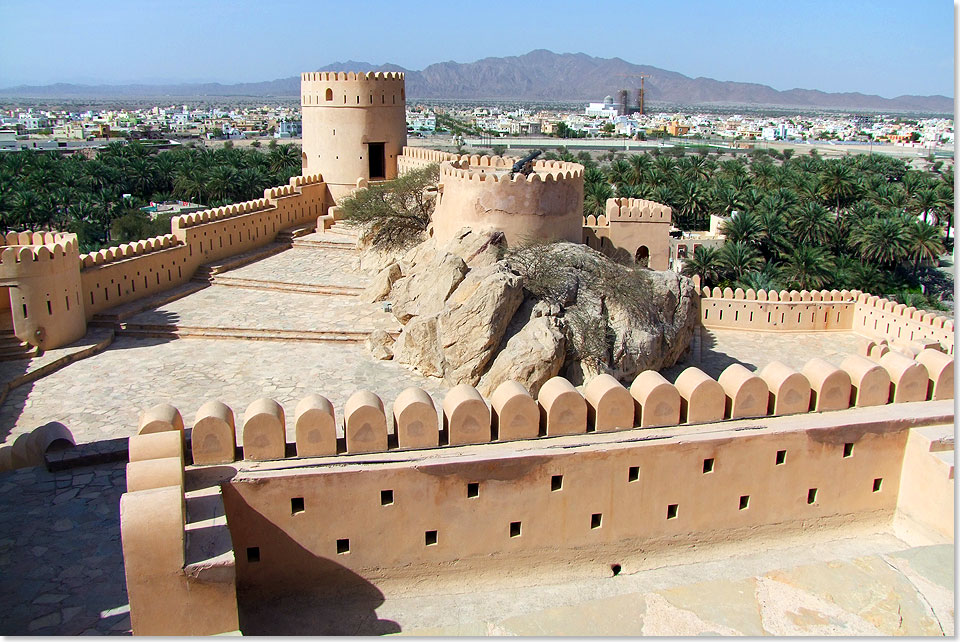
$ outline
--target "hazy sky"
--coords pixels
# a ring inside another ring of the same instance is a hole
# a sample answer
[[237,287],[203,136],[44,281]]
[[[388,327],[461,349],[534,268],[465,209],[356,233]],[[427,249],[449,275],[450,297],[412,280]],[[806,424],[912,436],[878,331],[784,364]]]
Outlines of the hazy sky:
[[0,0],[3,29],[0,38],[0,88],[20,84],[78,83],[235,82],[270,80],[322,68],[335,61],[391,62],[413,70],[444,61],[470,62],[488,56],[520,55],[536,48],[624,59],[698,77],[767,84],[779,90],[798,88],[871,93],[889,97],[905,94],[954,96],[954,5],[947,0],[642,0],[627,2],[545,0],[416,2],[404,0],[389,2],[282,0],[126,0],[68,1]]

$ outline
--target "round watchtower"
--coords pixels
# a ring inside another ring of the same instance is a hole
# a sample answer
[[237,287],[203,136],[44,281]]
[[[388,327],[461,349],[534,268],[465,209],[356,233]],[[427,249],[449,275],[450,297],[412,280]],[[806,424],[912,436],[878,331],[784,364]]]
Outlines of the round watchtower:
[[584,185],[582,165],[560,161],[535,161],[528,176],[510,173],[515,159],[495,156],[463,156],[459,161],[445,161],[440,164],[440,195],[432,219],[433,235],[441,241],[449,240],[463,227],[503,231],[509,245],[530,241],[562,240],[577,243],[582,242]]
[[11,232],[0,240],[0,288],[9,290],[10,313],[14,334],[22,341],[44,349],[50,349],[66,345],[84,336],[86,329],[85,311],[81,297],[80,262],[77,235],[45,232]]
[[310,72],[301,74],[302,140],[302,174],[322,174],[333,200],[337,201],[357,186],[358,179],[369,181],[394,179],[397,175],[397,161],[406,142],[405,90],[403,73]]

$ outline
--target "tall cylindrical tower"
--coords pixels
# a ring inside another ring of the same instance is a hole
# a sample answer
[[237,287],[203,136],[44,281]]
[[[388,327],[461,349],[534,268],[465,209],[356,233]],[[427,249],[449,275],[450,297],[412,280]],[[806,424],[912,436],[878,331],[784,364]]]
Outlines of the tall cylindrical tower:
[[397,160],[406,144],[405,89],[403,73],[309,72],[301,75],[302,138],[303,144],[303,175],[321,173],[333,199],[337,201],[357,186],[358,179],[373,180],[391,179],[397,177]]

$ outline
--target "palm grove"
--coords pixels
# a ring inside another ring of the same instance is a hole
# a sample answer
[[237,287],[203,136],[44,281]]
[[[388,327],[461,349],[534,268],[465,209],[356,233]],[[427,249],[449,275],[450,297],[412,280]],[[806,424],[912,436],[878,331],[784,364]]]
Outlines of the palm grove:
[[263,197],[264,189],[284,183],[301,172],[300,148],[272,143],[266,151],[235,148],[230,144],[216,150],[199,147],[184,147],[163,151],[135,142],[129,144],[113,143],[100,150],[95,159],[88,159],[79,154],[64,156],[58,154],[21,151],[0,155],[0,230],[57,230],[77,233],[82,251],[87,252],[106,246],[170,233],[169,216],[152,219],[139,209],[151,201],[187,200],[211,207]]
[[[934,162],[928,171],[913,170],[904,160],[882,155],[851,155],[829,161],[814,153],[795,157],[792,150],[756,150],[749,155],[725,160],[712,159],[705,149],[696,154],[684,154],[680,148],[674,153],[643,154],[612,159],[601,167],[589,166],[585,172],[585,214],[604,214],[606,199],[617,196],[650,199],[672,207],[674,225],[683,230],[707,230],[710,214],[731,218],[722,226],[727,240],[721,248],[699,247],[683,266],[684,275],[699,275],[704,285],[752,289],[858,289],[878,294],[890,294],[911,305],[937,307],[937,301],[920,294],[920,283],[945,292],[953,290],[938,271],[929,269],[945,251],[953,208],[953,169]],[[584,161],[563,151],[559,158]]]

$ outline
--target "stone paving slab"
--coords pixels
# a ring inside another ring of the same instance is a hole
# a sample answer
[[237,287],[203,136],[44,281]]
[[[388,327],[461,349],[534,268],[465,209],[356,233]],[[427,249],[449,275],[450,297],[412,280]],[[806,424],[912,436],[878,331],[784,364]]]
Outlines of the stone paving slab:
[[233,328],[370,332],[376,329],[396,332],[401,326],[392,315],[384,311],[381,305],[361,302],[358,298],[293,292],[267,291],[213,285],[191,295],[128,318],[127,323],[132,326],[176,326],[196,328]]
[[326,252],[319,249],[297,247],[235,269],[223,272],[223,276],[262,281],[276,281],[312,285],[322,285],[366,287],[372,278],[360,271],[359,257],[356,253],[342,252]]
[[125,490],[125,464],[115,464],[51,473],[40,467],[27,468],[0,475],[0,580],[0,635],[100,635],[129,634],[130,626],[128,599],[126,595],[119,527],[119,497]]
[[814,357],[818,357],[838,366],[847,355],[856,353],[857,342],[860,336],[852,332],[803,332],[789,333],[759,332],[701,328],[699,361],[693,349],[681,363],[661,371],[668,380],[673,381],[686,367],[695,366],[716,379],[728,365],[738,362],[752,371],[758,371],[772,361],[779,361],[799,371],[805,363]]
[[[350,634],[373,635],[389,633],[418,636],[505,635],[547,636],[722,635],[953,635],[953,544],[910,546],[883,528],[854,537],[835,532],[814,543],[785,545],[767,542],[748,553],[728,557],[721,554],[703,562],[676,562],[635,572],[626,567],[619,576],[589,577],[560,583],[538,582],[534,567],[527,586],[504,586],[479,591],[467,586],[442,585],[442,592],[421,591],[417,596],[378,593],[363,601],[332,602],[327,598],[302,594],[268,602],[241,600],[241,626],[246,634]],[[417,585],[430,587],[429,579]]]
[[169,341],[158,339],[137,339],[119,336],[108,350],[65,368],[33,383],[13,390],[0,408],[0,443],[13,441],[17,436],[51,420],[61,421],[72,431],[77,443],[134,435],[141,409],[166,401],[179,408],[189,426],[197,410],[208,399],[219,399],[233,408],[240,428],[244,408],[256,399],[268,395],[282,404],[287,414],[287,441],[294,441],[293,421],[296,402],[313,392],[329,397],[340,421],[345,400],[356,390],[369,389],[381,396],[390,414],[393,400],[406,387],[419,386],[431,393],[439,404],[447,386],[438,379],[427,379],[393,362],[375,361],[361,344],[185,339]]

